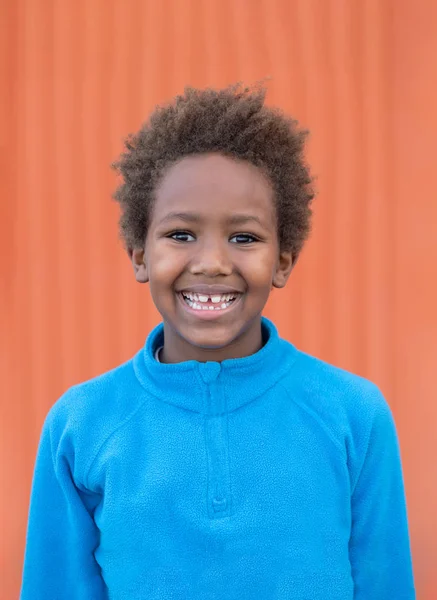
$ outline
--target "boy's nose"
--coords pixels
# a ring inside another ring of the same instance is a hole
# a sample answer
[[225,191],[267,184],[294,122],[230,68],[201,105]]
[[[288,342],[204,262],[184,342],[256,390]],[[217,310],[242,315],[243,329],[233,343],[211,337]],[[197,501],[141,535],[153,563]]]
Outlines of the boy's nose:
[[202,246],[193,258],[191,262],[190,272],[193,274],[203,274],[211,277],[219,275],[231,275],[233,270],[229,254],[223,244],[217,243],[210,243]]

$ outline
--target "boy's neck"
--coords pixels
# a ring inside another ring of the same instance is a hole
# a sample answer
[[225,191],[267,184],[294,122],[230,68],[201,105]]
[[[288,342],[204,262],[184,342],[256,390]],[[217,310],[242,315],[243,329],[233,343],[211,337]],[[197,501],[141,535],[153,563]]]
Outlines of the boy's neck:
[[165,363],[177,363],[192,360],[203,362],[221,362],[225,360],[245,357],[254,354],[260,350],[264,344],[261,323],[261,317],[259,317],[256,322],[252,323],[243,333],[230,344],[225,347],[212,349],[193,346],[184,339],[172,328],[164,321],[164,346],[160,353],[160,362]]

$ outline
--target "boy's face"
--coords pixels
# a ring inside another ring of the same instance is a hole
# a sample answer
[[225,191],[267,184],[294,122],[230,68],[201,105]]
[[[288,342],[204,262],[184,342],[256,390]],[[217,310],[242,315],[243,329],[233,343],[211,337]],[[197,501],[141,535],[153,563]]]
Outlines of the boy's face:
[[193,359],[202,361],[241,357],[255,352],[262,346],[260,320],[272,286],[284,287],[293,266],[292,252],[280,252],[272,187],[259,169],[249,163],[236,161],[217,154],[209,154],[186,157],[170,167],[157,189],[146,242],[145,249],[135,249],[131,255],[138,282],[149,282],[153,300],[164,321],[165,346],[163,360],[167,363]]

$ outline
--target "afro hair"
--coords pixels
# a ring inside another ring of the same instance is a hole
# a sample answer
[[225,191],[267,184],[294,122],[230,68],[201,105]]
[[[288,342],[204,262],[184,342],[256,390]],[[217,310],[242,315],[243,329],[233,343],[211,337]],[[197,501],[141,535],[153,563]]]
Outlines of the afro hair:
[[299,128],[297,121],[285,115],[279,109],[267,107],[265,103],[266,90],[262,87],[248,88],[237,84],[220,90],[187,88],[170,103],[156,107],[149,119],[136,134],[129,135],[125,142],[125,150],[112,166],[122,176],[122,182],[114,194],[114,199],[121,205],[120,233],[127,249],[144,247],[156,188],[168,168],[183,157],[205,153],[217,153],[238,160],[247,161],[261,169],[270,182],[274,191],[280,248],[298,255],[310,231],[312,212],[310,206],[314,196],[310,174],[303,155],[304,144],[307,132]]

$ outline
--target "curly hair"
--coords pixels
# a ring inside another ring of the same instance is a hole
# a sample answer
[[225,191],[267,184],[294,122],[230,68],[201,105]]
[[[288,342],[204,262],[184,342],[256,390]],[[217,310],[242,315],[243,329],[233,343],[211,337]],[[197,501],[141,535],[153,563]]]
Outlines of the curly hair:
[[266,89],[261,87],[249,88],[237,84],[221,90],[208,89],[200,90],[188,87],[169,104],[156,107],[149,119],[136,134],[129,135],[125,142],[125,151],[112,166],[122,177],[122,183],[116,190],[113,197],[120,204],[122,212],[119,223],[121,236],[127,248],[131,249],[144,246],[154,199],[154,191],[168,168],[177,161],[189,155],[215,152],[234,159],[248,161],[262,170],[273,187],[277,215],[279,248],[298,254],[309,234],[312,211],[310,205],[314,196],[311,177],[303,156],[304,142],[308,131],[299,129],[297,121],[284,115],[279,109],[264,106]]

